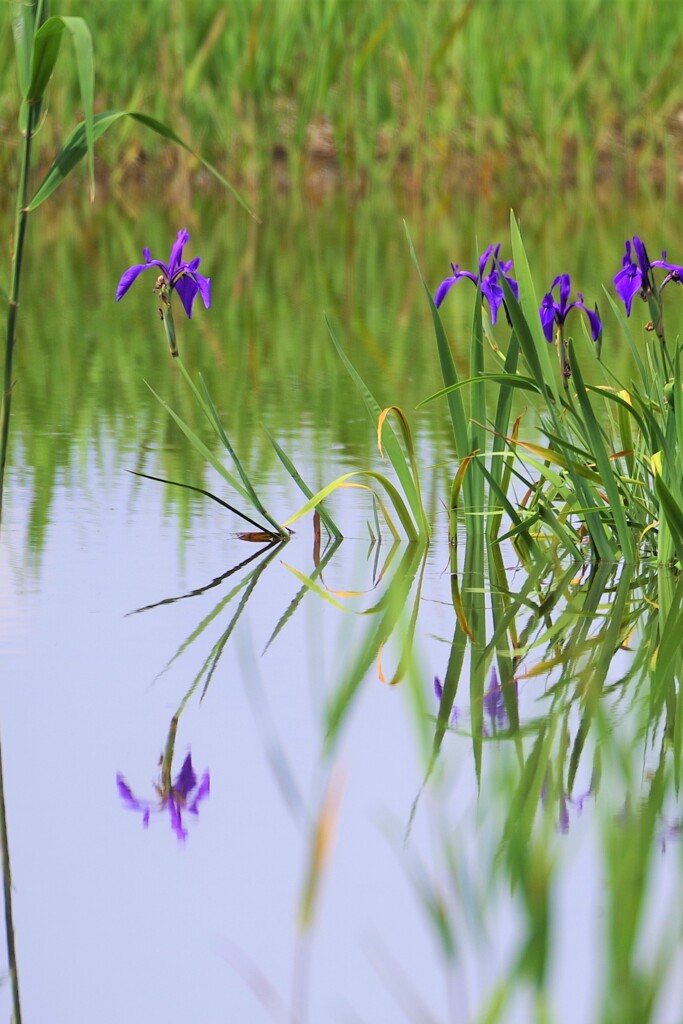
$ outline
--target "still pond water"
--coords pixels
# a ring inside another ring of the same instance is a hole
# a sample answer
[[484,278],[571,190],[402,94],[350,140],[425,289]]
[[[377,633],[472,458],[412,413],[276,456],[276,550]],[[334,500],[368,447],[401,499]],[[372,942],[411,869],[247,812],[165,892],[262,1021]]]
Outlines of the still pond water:
[[[444,407],[413,408],[440,386],[429,317],[407,249],[402,221],[406,217],[426,276],[438,284],[452,261],[475,267],[479,248],[507,237],[506,209],[403,210],[385,198],[353,207],[337,200],[312,209],[272,204],[258,227],[222,200],[170,219],[146,208],[55,210],[32,226],[20,324],[10,473],[0,550],[0,645],[4,681],[0,714],[23,1020],[58,1022],[184,1021],[411,1022],[683,1020],[681,849],[677,841],[677,774],[666,759],[669,705],[648,689],[648,647],[658,582],[653,572],[612,567],[593,575],[576,567],[545,569],[531,585],[510,549],[502,552],[520,650],[513,696],[496,688],[496,651],[487,649],[484,689],[481,658],[457,632],[444,501],[453,469]],[[347,471],[379,465],[373,426],[329,341],[324,313],[383,406],[398,404],[408,412],[416,439],[435,536],[426,553],[370,539],[375,520],[367,496],[355,489],[333,499],[344,542],[319,552],[310,515],[283,548],[259,551],[235,537],[241,525],[210,500],[130,474],[143,471],[225,493],[151,394],[147,383],[199,430],[204,427],[168,354],[147,283],[135,286],[119,307],[112,300],[119,276],[147,244],[162,260],[181,225],[213,280],[213,308],[177,325],[181,352],[190,372],[204,374],[232,440],[270,507],[284,520],[304,502],[270,448],[262,423],[276,435],[314,490]],[[617,270],[625,236],[650,232],[651,247],[683,252],[683,237],[663,234],[667,205],[652,199],[624,224],[624,203],[568,221],[566,207],[529,215],[525,237],[539,290],[568,269],[588,297]],[[182,821],[188,837],[179,841],[167,806],[149,814],[126,807],[117,776],[139,800],[159,804],[160,759],[179,705],[172,778],[190,751],[199,784],[208,771],[211,790]],[[376,650],[330,744],[329,718],[397,588],[404,611]],[[445,314],[455,352],[472,315],[465,286]],[[461,655],[455,706],[442,737],[437,692]],[[321,827],[331,833],[310,904],[311,859]],[[495,601],[487,591],[483,629],[491,642]],[[315,576],[323,558],[317,593],[306,589],[294,571]],[[10,1019],[10,985],[0,987],[0,1017]],[[485,580],[459,578],[462,592],[481,590]]]

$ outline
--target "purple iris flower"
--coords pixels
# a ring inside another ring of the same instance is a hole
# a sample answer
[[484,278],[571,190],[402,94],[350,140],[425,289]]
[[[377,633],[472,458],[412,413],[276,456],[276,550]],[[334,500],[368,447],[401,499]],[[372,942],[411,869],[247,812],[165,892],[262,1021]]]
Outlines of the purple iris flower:
[[170,308],[171,292],[177,291],[188,318],[192,318],[192,309],[195,298],[199,293],[206,308],[211,306],[211,281],[197,272],[201,261],[198,256],[188,263],[183,261],[183,249],[189,240],[189,233],[182,228],[178,233],[171,250],[168,265],[159,260],[152,260],[149,248],[143,250],[145,263],[131,266],[121,277],[116,293],[116,300],[119,301],[142,272],[156,266],[160,270],[154,290],[158,292],[164,304]]
[[[495,247],[491,244],[479,258],[479,271],[478,275],[466,270],[461,270],[459,265],[451,265],[453,274],[442,282],[437,289],[434,300],[436,308],[440,306],[451,287],[461,278],[468,278],[476,285],[481,285],[481,292],[488,300],[491,313],[491,323],[495,324],[500,306],[504,303],[504,295],[503,288],[500,282],[500,275],[504,276],[516,299],[519,294],[518,283],[507,274],[512,267],[512,261],[499,261],[498,257],[501,246],[499,242]],[[485,272],[490,259],[493,267],[487,275]]]
[[628,239],[625,244],[626,251],[622,261],[622,268],[614,278],[614,285],[618,295],[624,303],[627,316],[630,316],[634,296],[639,292],[644,299],[652,289],[651,264],[649,260],[645,246],[639,237],[633,236],[633,247],[637,261],[632,260],[631,251],[631,243]]
[[156,800],[142,800],[135,797],[121,773],[117,773],[117,789],[127,808],[141,812],[143,816],[143,827],[148,828],[151,812],[157,813],[167,809],[169,813],[172,828],[181,842],[187,837],[187,830],[183,827],[182,815],[183,809],[197,816],[199,803],[210,794],[210,776],[207,770],[202,777],[201,782],[197,785],[197,777],[192,765],[191,754],[188,753],[174,782],[170,784],[156,786],[157,796]]
[[644,244],[639,237],[633,236],[634,260],[631,254],[631,243],[628,239],[625,243],[625,254],[622,260],[622,268],[614,278],[615,290],[624,303],[627,316],[631,314],[633,299],[637,293],[645,300],[656,292],[652,272],[653,268],[665,269],[667,273],[659,290],[660,292],[670,281],[683,282],[683,267],[667,262],[665,250],[661,260],[650,261]]
[[[564,274],[556,277],[551,287],[550,292],[545,295],[539,312],[545,337],[550,344],[553,340],[553,328],[555,323],[562,328],[568,314],[573,307],[583,310],[589,319],[592,338],[594,342],[599,341],[602,331],[602,324],[597,310],[591,311],[585,305],[582,294],[578,292],[578,299],[573,302],[568,302],[571,291],[571,283],[569,274]],[[559,286],[559,301],[555,301],[552,292]]]

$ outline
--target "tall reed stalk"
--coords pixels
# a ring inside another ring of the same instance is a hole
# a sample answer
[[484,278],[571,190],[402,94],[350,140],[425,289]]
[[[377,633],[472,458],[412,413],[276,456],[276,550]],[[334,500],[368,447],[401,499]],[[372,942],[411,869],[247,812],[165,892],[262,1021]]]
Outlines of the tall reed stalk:
[[[16,339],[16,328],[25,237],[28,217],[29,185],[32,145],[39,107],[39,103],[30,103],[27,107],[27,122],[23,140],[23,149],[17,193],[12,254],[12,271],[7,316],[3,386],[0,410],[0,532],[2,525],[2,518],[5,470],[7,458],[11,410],[13,358]],[[34,0],[33,5],[38,25],[42,21],[44,10],[44,0]]]

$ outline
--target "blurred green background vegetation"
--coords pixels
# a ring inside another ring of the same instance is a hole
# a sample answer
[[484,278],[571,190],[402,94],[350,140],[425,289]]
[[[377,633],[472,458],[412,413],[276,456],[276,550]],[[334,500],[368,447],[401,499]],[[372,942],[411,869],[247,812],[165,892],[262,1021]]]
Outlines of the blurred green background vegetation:
[[[234,0],[188,0],[184,2],[112,0],[93,5],[79,0],[61,0],[58,12],[86,17],[95,38],[97,109],[139,108],[175,126],[251,196],[272,185],[283,190],[301,182],[315,193],[340,183],[355,195],[387,182],[412,192],[470,188],[491,199],[500,188],[508,195],[543,186],[557,190],[576,183],[636,186],[643,178],[663,185],[680,171],[683,134],[683,81],[680,75],[683,41],[683,9],[671,0],[650,5],[638,0],[436,0],[420,6],[405,0]],[[148,158],[160,148],[131,124],[99,148],[100,172],[117,185],[146,176]],[[50,94],[51,115],[43,129],[44,151],[52,150],[79,108],[75,76],[61,68]],[[10,18],[6,15],[0,38],[0,89],[3,131],[13,125],[18,101],[11,50]],[[184,155],[165,150],[166,165],[187,167]],[[10,144],[0,158],[4,165],[13,158]],[[174,187],[181,193],[187,182],[179,175]]]

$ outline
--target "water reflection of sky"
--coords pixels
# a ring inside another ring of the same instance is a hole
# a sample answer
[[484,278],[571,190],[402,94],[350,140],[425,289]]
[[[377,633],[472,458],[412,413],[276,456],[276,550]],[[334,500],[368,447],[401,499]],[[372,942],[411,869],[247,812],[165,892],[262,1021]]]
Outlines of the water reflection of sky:
[[[297,801],[314,811],[325,779],[320,757],[324,705],[358,634],[359,623],[310,594],[264,656],[261,650],[299,585],[278,559],[267,568],[201,705],[193,699],[180,720],[176,748],[177,767],[190,748],[198,770],[210,767],[212,792],[183,847],[161,819],[144,831],[139,817],[124,812],[115,784],[121,770],[136,794],[153,786],[170,719],[210,646],[204,637],[157,679],[160,670],[221,596],[215,591],[132,616],[130,610],[202,586],[245,554],[221,511],[198,507],[181,545],[173,518],[163,514],[163,488],[145,480],[143,488],[122,472],[104,474],[93,456],[85,468],[90,485],[56,489],[40,570],[22,568],[25,492],[11,479],[0,582],[3,664],[2,733],[21,983],[26,1020],[75,1021],[281,1019],[266,1012],[250,986],[259,971],[288,1006],[296,976],[296,920],[309,848]],[[521,922],[508,891],[490,875],[505,810],[497,783],[508,757],[489,744],[481,798],[477,798],[468,732],[447,738],[441,768],[421,799],[407,847],[403,835],[424,771],[408,685],[382,687],[373,672],[358,698],[335,760],[343,792],[337,840],[323,887],[311,961],[310,1020],[363,1020],[430,1019],[411,1006],[427,1006],[435,1019],[469,1020],[513,956]],[[589,805],[557,846],[556,921],[552,979],[559,1020],[587,1020],[601,985],[602,884],[595,813]],[[444,531],[435,538],[425,589],[429,619],[419,637],[426,701],[447,657],[442,640],[453,626]],[[458,966],[447,983],[441,956],[411,879],[421,863],[448,895],[460,948]],[[361,587],[369,581],[366,540],[345,542],[327,577],[331,586]],[[653,917],[664,912],[676,891],[676,847],[661,863],[652,897]],[[308,521],[284,550],[282,560],[310,572],[312,537]],[[361,536],[366,510],[350,495],[343,515],[352,535]],[[453,891],[442,861],[446,842],[457,860],[460,891]],[[537,714],[537,690],[520,685],[522,713]],[[529,1007],[522,998],[505,1020],[528,1021]],[[283,790],[283,756],[297,796],[288,803]],[[0,996],[7,1013],[8,988]]]

